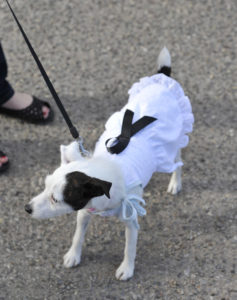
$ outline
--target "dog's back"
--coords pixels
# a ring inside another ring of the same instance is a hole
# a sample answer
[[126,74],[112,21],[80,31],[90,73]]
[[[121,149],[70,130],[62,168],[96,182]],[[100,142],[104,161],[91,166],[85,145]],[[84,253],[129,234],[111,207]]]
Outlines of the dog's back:
[[[169,52],[167,48],[163,48],[158,58],[158,74],[140,79],[140,81],[134,84],[129,91],[129,101],[120,111],[115,113],[110,117],[105,126],[106,129],[97,143],[94,155],[101,155],[109,157],[117,162],[123,171],[127,187],[140,183],[144,188],[154,172],[159,172],[172,173],[178,166],[183,165],[181,161],[175,163],[175,158],[180,148],[185,147],[188,143],[188,137],[186,134],[192,130],[193,117],[189,100],[185,95],[180,85],[170,77],[171,71],[171,60]],[[120,135],[125,113],[128,109],[134,113],[132,123],[146,116],[155,118],[156,120],[131,137],[130,141],[126,149],[122,152],[118,154],[111,154],[106,150],[105,142],[109,139]]]

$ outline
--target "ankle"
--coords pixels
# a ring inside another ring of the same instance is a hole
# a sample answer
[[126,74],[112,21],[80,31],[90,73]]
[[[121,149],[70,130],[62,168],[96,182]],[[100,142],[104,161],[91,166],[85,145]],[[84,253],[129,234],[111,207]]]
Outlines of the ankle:
[[16,92],[9,100],[2,105],[2,107],[10,109],[14,109],[16,110],[23,109],[30,105],[32,103],[33,99],[31,95],[26,94],[22,93],[18,93]]

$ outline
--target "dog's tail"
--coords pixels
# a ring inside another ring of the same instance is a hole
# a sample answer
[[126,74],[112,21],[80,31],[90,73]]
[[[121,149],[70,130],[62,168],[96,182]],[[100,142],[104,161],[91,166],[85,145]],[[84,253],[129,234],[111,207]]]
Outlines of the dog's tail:
[[157,61],[158,71],[157,73],[162,73],[166,75],[166,76],[170,76],[171,74],[171,57],[169,52],[167,48],[165,46],[161,51],[158,57]]

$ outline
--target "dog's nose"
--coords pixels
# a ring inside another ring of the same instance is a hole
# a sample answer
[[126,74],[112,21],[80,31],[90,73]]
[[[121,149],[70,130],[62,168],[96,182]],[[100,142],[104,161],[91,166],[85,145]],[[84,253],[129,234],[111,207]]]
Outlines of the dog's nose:
[[30,214],[31,214],[33,210],[32,209],[31,205],[27,204],[25,206],[25,211]]

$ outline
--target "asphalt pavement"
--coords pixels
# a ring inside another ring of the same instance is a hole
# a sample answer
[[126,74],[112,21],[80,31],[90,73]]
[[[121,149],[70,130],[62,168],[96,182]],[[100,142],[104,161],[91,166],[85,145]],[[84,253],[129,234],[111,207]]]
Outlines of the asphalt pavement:
[[70,246],[76,223],[76,213],[51,220],[33,220],[24,212],[24,205],[44,188],[44,177],[60,164],[59,145],[71,142],[71,136],[34,62],[4,1],[0,1],[0,37],[9,63],[9,80],[16,90],[33,94],[50,102],[55,110],[55,119],[53,123],[45,126],[30,125],[22,121],[0,116],[0,149],[7,153],[11,162],[10,170],[0,176],[0,299],[138,299],[237,300],[237,294],[237,119],[237,66],[236,62],[237,28],[237,0],[176,0],[137,0],[125,0],[49,1],[11,0],[12,4],[71,117],[84,139],[86,148],[92,150],[97,139],[103,131],[104,123],[111,114],[127,102],[127,92],[131,85],[142,77],[156,73],[156,58],[161,48],[166,44],[172,56],[173,77],[180,82],[192,102],[195,124],[188,148],[183,151],[183,191],[176,197],[166,194],[170,174],[155,174],[145,191],[144,197],[147,203],[147,216],[141,219],[135,273],[133,278],[126,282],[115,280],[115,272],[123,257],[124,239],[124,226],[117,221],[96,217],[91,223],[85,239],[81,265],[72,269],[64,269],[62,258]]

